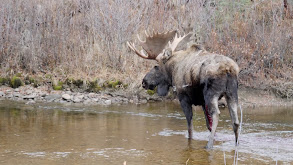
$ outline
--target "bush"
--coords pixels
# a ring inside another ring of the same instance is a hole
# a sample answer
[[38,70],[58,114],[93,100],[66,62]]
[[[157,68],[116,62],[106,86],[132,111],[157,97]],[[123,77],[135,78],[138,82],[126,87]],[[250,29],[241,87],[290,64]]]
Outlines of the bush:
[[14,88],[18,88],[18,87],[23,85],[23,84],[22,80],[18,77],[17,76],[13,76],[13,78],[11,80],[11,87]]

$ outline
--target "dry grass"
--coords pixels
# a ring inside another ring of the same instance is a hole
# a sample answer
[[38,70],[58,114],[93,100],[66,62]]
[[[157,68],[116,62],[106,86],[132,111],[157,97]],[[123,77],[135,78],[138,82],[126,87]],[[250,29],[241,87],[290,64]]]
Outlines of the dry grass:
[[[162,31],[176,28],[182,31],[194,31],[197,35],[198,42],[204,45],[208,50],[229,56],[236,60],[241,67],[240,78],[240,84],[248,86],[266,89],[272,88],[284,97],[292,97],[293,92],[288,90],[293,79],[293,21],[284,10],[283,1],[259,0],[252,2],[248,0],[242,0],[208,1],[204,0],[188,1],[160,1],[156,0],[132,1],[113,0],[109,1],[89,0],[76,0],[72,1],[66,0],[20,0],[16,1],[2,0],[0,7],[0,63],[2,76],[11,75],[18,73],[29,74],[51,74],[61,79],[69,76],[90,79],[98,77],[108,79],[114,78],[124,80],[128,83],[140,81],[142,76],[156,63],[141,59],[132,54],[126,46],[126,41],[135,39],[137,33],[141,34],[145,28]],[[285,83],[290,85],[282,87]],[[289,9],[292,4],[288,3]]]

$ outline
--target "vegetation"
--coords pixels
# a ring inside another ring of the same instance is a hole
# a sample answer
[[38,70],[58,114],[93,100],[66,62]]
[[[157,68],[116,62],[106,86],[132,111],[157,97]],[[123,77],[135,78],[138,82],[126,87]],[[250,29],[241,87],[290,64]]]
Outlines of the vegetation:
[[11,82],[11,87],[13,88],[17,88],[23,85],[23,83],[21,79],[15,75],[15,76],[12,77]]
[[18,73],[22,75],[36,75],[40,77],[57,77],[60,81],[72,77],[83,80],[75,82],[78,87],[85,80],[100,78],[107,80],[121,80],[126,84],[140,84],[143,75],[156,63],[141,59],[129,51],[125,43],[129,40],[136,40],[134,34],[141,33],[146,29],[153,29],[160,32],[176,28],[184,32],[194,31],[197,35],[197,42],[201,44],[209,51],[226,55],[236,60],[240,67],[240,85],[273,90],[282,97],[293,98],[292,88],[293,84],[293,29],[292,8],[293,4],[279,0],[236,0],[224,0],[166,1],[152,0],[122,1],[114,0],[108,1],[86,0],[79,0],[75,1],[61,0],[42,1],[38,0],[21,0],[15,1],[3,0],[0,6],[0,33],[0,67],[1,77],[12,77]]

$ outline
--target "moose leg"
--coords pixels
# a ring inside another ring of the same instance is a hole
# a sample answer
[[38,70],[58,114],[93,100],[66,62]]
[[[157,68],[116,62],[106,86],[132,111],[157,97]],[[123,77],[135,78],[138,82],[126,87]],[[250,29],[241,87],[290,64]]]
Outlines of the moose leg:
[[212,97],[214,98],[210,101],[206,102],[206,108],[208,108],[208,110],[212,117],[211,126],[211,134],[210,134],[208,143],[206,147],[208,149],[214,148],[213,147],[213,145],[215,133],[218,123],[219,117],[220,112],[218,108],[218,98],[216,97]]
[[239,122],[237,112],[237,103],[231,99],[227,98],[226,98],[229,111],[231,117],[233,130],[235,135],[235,145],[237,145],[238,138],[238,134]]
[[192,139],[192,120],[193,114],[192,109],[192,105],[188,96],[184,95],[179,95],[179,97],[180,103],[185,115],[187,121],[188,127],[188,138],[191,139]]
[[237,146],[238,138],[238,134],[239,122],[237,113],[238,101],[238,91],[237,79],[229,75],[228,78],[227,85],[227,89],[226,93],[225,98],[226,99],[229,111],[232,122],[232,125],[235,136],[235,143]]
[[206,121],[206,125],[208,130],[211,131],[212,121],[211,115],[210,115],[208,111],[208,107],[204,105],[203,104],[202,108],[204,112]]

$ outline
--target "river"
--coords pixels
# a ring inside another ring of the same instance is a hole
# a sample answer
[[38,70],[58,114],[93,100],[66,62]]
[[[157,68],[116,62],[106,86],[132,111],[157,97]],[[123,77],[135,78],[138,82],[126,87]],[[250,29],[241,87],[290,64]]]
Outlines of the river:
[[208,139],[209,133],[205,126],[204,115],[201,109],[195,107],[194,114],[194,131],[192,141],[187,140],[187,124],[183,113],[179,105],[171,102],[150,103],[141,105],[130,104],[126,105],[100,106],[73,105],[50,103],[38,103],[31,105],[13,101],[1,100],[0,105],[0,164],[10,165],[19,164],[93,164],[128,164],[203,164],[233,164],[234,160],[239,164],[293,164],[293,108],[243,108],[243,119],[241,132],[239,140],[240,144],[236,149],[234,145],[234,137],[229,114],[227,109],[221,109],[220,121],[216,132],[214,150],[209,150],[204,149]]

